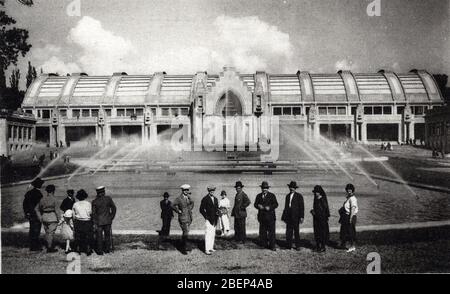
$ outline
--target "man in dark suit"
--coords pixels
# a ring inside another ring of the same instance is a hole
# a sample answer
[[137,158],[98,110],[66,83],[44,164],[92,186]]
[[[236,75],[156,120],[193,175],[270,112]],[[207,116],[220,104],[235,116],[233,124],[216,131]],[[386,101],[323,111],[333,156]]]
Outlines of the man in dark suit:
[[295,190],[298,188],[296,181],[291,181],[288,185],[290,192],[286,195],[285,202],[285,207],[282,215],[282,219],[286,224],[286,232],[287,248],[290,249],[292,248],[293,234],[295,237],[295,249],[300,251],[300,241],[299,224],[303,223],[304,217],[304,200],[302,195]]
[[248,197],[245,192],[242,191],[244,186],[241,181],[237,181],[235,185],[236,193],[234,205],[231,215],[235,218],[234,222],[235,240],[238,242],[245,243],[246,237],[246,221],[247,213],[246,209],[251,203]]
[[23,202],[23,209],[25,216],[28,220],[30,225],[29,228],[29,247],[31,251],[41,251],[42,249],[39,239],[41,229],[42,225],[40,213],[38,207],[38,205],[43,196],[40,190],[44,182],[41,178],[38,177],[31,182],[33,188],[25,194]]
[[92,201],[92,218],[96,231],[96,237],[97,247],[96,253],[99,255],[103,255],[103,253],[109,253],[111,249],[112,241],[112,222],[115,217],[116,213],[116,207],[111,197],[105,195],[105,186],[101,186],[96,188],[97,198]]
[[200,207],[200,212],[205,219],[206,228],[205,233],[205,253],[208,255],[212,255],[210,254],[216,250],[214,250],[215,232],[219,213],[218,199],[214,196],[214,192],[216,189],[216,187],[211,185],[207,187],[208,193],[202,200]]
[[276,220],[275,213],[275,209],[279,206],[275,195],[268,191],[271,186],[264,180],[260,186],[262,191],[262,193],[257,194],[254,205],[258,211],[259,233],[260,241],[262,247],[267,247],[273,251],[276,251],[275,243],[276,239],[275,234],[275,224]]
[[187,242],[190,226],[193,220],[192,215],[192,210],[194,206],[194,201],[190,197],[190,185],[184,184],[180,186],[182,192],[180,196],[176,198],[172,204],[172,209],[178,214],[179,222],[180,226],[182,230],[182,246],[181,251],[183,254],[187,254]]

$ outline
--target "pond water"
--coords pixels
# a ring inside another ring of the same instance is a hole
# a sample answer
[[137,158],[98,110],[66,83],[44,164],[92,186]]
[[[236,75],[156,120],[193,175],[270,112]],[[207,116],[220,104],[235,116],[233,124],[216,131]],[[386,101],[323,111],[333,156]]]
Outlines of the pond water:
[[[172,199],[179,195],[179,186],[185,182],[191,185],[192,197],[195,201],[193,229],[204,229],[204,221],[198,210],[201,198],[207,193],[206,188],[209,183],[217,186],[216,196],[220,195],[220,190],[225,190],[232,203],[235,195],[234,182],[240,179],[245,186],[244,190],[253,204],[248,208],[247,229],[257,229],[256,210],[253,205],[256,194],[260,192],[259,186],[264,179],[271,185],[271,190],[277,197],[280,207],[276,210],[277,220],[276,228],[284,228],[284,224],[280,219],[286,195],[289,191],[287,185],[293,179],[301,186],[298,190],[305,198],[305,222],[303,227],[312,227],[312,218],[309,212],[312,208],[312,190],[314,185],[321,184],[327,193],[331,213],[330,226],[338,226],[338,210],[345,199],[344,187],[349,181],[355,185],[359,205],[358,224],[363,225],[403,223],[450,219],[450,194],[414,188],[415,196],[404,185],[376,180],[378,187],[374,186],[368,179],[360,175],[352,174],[353,181],[343,174],[328,173],[320,170],[289,174],[281,173],[270,175],[257,174],[201,173],[180,172],[170,176],[165,173],[100,172],[94,175],[74,176],[68,184],[67,179],[60,179],[47,182],[56,185],[56,195],[60,202],[65,196],[65,190],[69,188],[77,190],[83,188],[89,193],[88,201],[95,198],[95,186],[106,185],[108,195],[112,197],[118,208],[117,217],[114,223],[114,229],[158,230],[161,226],[159,202],[162,198],[162,194],[166,191],[170,193]],[[25,222],[22,210],[22,201],[28,185],[1,188],[1,217],[2,227],[8,227]],[[173,229],[179,229],[176,220],[172,223]]]

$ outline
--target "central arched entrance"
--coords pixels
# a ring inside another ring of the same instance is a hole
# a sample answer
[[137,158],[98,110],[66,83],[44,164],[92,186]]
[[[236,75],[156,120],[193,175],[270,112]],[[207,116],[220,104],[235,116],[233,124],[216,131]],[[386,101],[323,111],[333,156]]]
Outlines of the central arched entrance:
[[249,127],[243,119],[243,107],[240,99],[232,90],[228,90],[221,96],[217,102],[215,110],[215,115],[222,118],[223,142],[223,148],[228,151],[233,151],[246,150],[246,145],[248,148],[249,136]]
[[240,100],[236,94],[235,94],[231,91],[226,91],[218,101],[216,107],[216,115],[220,115],[224,117],[237,116],[241,116],[242,114],[242,106]]

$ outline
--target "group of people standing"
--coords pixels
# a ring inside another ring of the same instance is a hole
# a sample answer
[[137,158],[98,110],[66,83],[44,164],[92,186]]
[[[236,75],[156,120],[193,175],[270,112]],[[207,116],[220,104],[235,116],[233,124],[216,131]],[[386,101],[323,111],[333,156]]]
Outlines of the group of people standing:
[[[216,187],[210,184],[207,188],[207,195],[202,198],[199,211],[205,220],[205,254],[210,255],[215,251],[214,246],[217,229],[226,236],[230,235],[230,200],[226,197],[226,192],[222,190],[220,201],[215,195]],[[190,185],[184,183],[180,188],[182,194],[171,203],[168,192],[164,193],[164,198],[161,202],[161,216],[163,224],[160,234],[161,238],[166,238],[170,233],[170,222],[174,216],[173,212],[177,213],[180,226],[182,230],[181,245],[181,252],[186,255],[189,250],[187,243],[190,226],[192,222],[192,211],[194,207],[194,202],[191,197]],[[261,192],[256,196],[254,206],[258,211],[257,217],[259,224],[259,244],[264,247],[276,252],[276,216],[275,211],[279,206],[276,196],[271,192],[269,182],[263,181],[260,186]],[[297,191],[299,187],[295,181],[291,181],[288,185],[289,191],[285,198],[285,203],[281,218],[286,224],[286,238],[287,248],[300,250],[301,243],[300,238],[300,224],[304,222],[305,208],[303,196]],[[314,235],[318,252],[324,252],[329,239],[329,228],[328,221],[330,214],[326,193],[322,187],[317,184],[312,191],[314,197],[313,206],[311,212],[313,219]],[[356,228],[356,215],[358,211],[357,201],[354,194],[355,188],[351,183],[345,187],[346,199],[339,211],[341,228],[340,234],[341,246],[351,252],[355,250]],[[247,209],[252,202],[243,190],[244,186],[241,181],[237,181],[234,187],[236,191],[234,205],[231,211],[231,215],[234,219],[234,240],[239,243],[246,243],[246,227]]]
[[75,251],[79,253],[84,252],[88,255],[92,253],[94,247],[97,254],[109,253],[112,249],[112,232],[111,228],[112,222],[116,214],[116,207],[111,197],[107,196],[105,186],[96,187],[96,198],[91,202],[87,201],[88,196],[87,192],[82,189],[76,192],[71,189],[67,190],[67,196],[58,207],[55,195],[56,186],[50,184],[45,187],[46,195],[44,196],[41,191],[44,181],[40,178],[36,178],[31,183],[32,189],[26,192],[23,203],[23,207],[24,213],[30,224],[29,231],[29,242],[30,250],[35,251],[41,251],[42,247],[39,238],[42,225],[45,231],[46,248],[48,253],[57,252],[53,239],[58,226],[61,226],[61,234],[66,243],[65,252]]
[[[117,210],[112,198],[106,195],[106,188],[102,186],[96,188],[96,197],[91,203],[85,190],[67,190],[67,196],[58,208],[55,192],[56,187],[50,184],[45,187],[46,195],[44,196],[41,191],[44,181],[37,177],[31,184],[32,188],[24,195],[23,210],[29,222],[29,244],[32,251],[42,250],[39,238],[41,229],[44,225],[47,252],[57,252],[53,240],[57,227],[61,225],[61,232],[66,244],[65,253],[73,251],[90,255],[93,247],[98,255],[111,252],[113,248],[111,225]],[[205,220],[205,253],[210,256],[214,251],[215,238],[217,229],[225,236],[230,236],[230,218],[234,217],[234,240],[243,245],[246,241],[246,227],[247,209],[252,202],[243,190],[244,186],[241,181],[237,181],[234,187],[236,191],[233,208],[224,190],[219,200],[215,195],[216,188],[213,184],[207,187],[207,195],[202,198],[199,211]],[[188,250],[187,241],[193,217],[194,202],[191,197],[190,185],[184,183],[181,187],[181,194],[171,203],[168,192],[164,193],[164,199],[160,202],[162,223],[160,234],[160,241],[170,235],[170,227],[175,211],[178,215],[178,220],[182,231],[181,244],[181,252],[186,255]],[[276,251],[276,216],[275,211],[279,205],[276,196],[270,190],[269,182],[263,181],[260,186],[262,192],[256,195],[254,206],[258,211],[257,218],[259,225],[259,241],[261,246]],[[289,192],[286,196],[281,219],[286,225],[286,248],[300,250],[300,224],[304,223],[305,209],[303,196],[297,191],[299,187],[294,180],[288,184]],[[317,251],[324,252],[329,239],[329,228],[328,221],[330,214],[326,193],[322,187],[317,184],[312,191],[314,199],[311,211]],[[357,200],[354,193],[355,189],[351,183],[345,187],[346,199],[339,211],[341,228],[340,232],[341,246],[350,252],[355,250],[356,228],[356,216],[358,212]],[[350,247],[346,247],[348,241]]]

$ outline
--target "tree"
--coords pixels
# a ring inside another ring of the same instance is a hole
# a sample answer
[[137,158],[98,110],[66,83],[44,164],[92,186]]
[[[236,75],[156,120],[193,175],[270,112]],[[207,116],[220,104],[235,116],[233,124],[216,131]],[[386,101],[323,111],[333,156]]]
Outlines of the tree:
[[[5,83],[4,78],[6,69],[11,65],[17,65],[19,55],[25,56],[30,49],[31,45],[27,43],[28,37],[28,31],[24,29],[17,28],[13,26],[16,22],[13,18],[9,17],[3,9],[0,12],[0,89],[5,89]],[[4,6],[4,1],[0,0],[0,6]],[[31,5],[33,3],[29,1],[24,1]]]
[[28,65],[28,71],[26,77],[26,87],[27,89],[36,78],[37,77],[37,73],[35,67],[31,65],[31,63],[29,60]]
[[434,74],[433,76],[438,86],[442,93],[443,94],[444,94],[446,86],[448,82],[448,76],[445,74]]
[[13,92],[19,92],[20,73],[20,70],[16,68],[12,71],[10,78],[9,79],[10,83],[10,87]]

